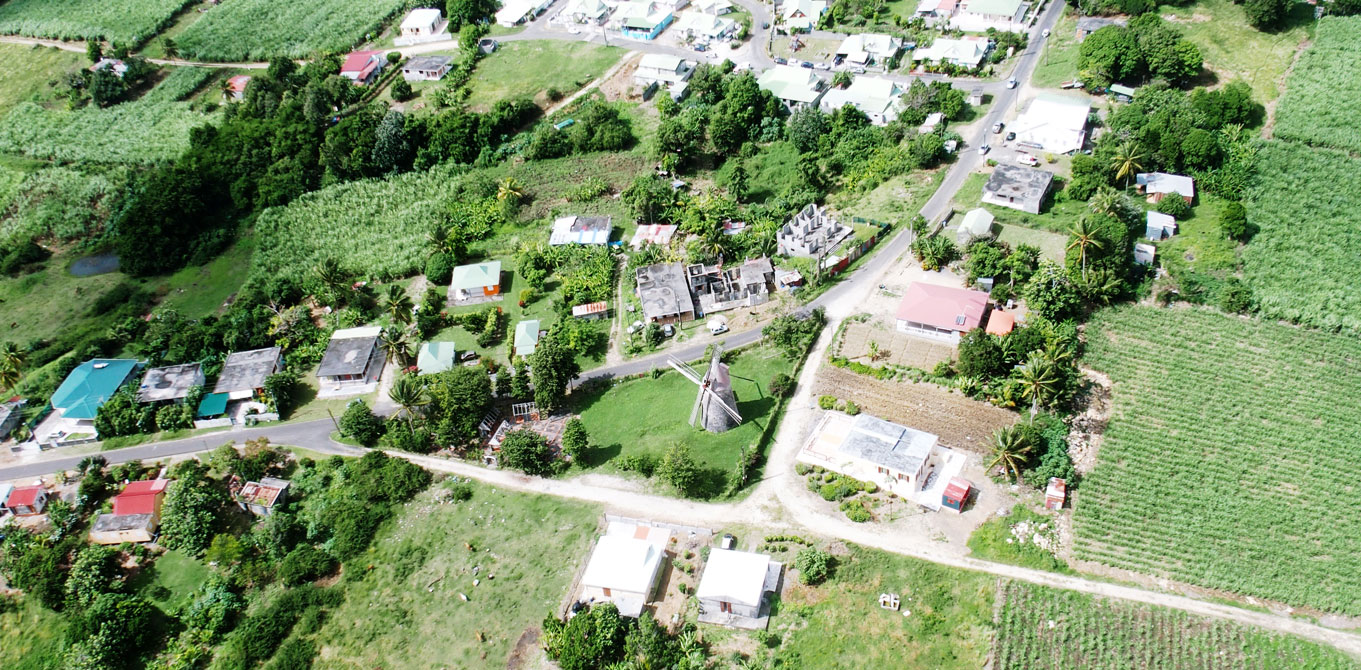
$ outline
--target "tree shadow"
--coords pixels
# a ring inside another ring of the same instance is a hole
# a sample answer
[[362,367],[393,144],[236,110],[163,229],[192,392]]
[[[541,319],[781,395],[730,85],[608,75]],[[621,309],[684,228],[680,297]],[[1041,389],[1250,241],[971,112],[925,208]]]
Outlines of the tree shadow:
[[295,383],[290,396],[290,405],[286,413],[281,415],[281,420],[291,419],[297,408],[304,406],[317,399],[320,390],[309,385],[300,383]]
[[593,446],[582,454],[580,465],[584,468],[596,468],[617,457],[622,453],[622,445],[618,443],[614,443],[606,446]]
[[727,490],[729,472],[716,468],[701,468],[699,482],[691,492],[689,497],[702,500],[709,500],[720,496]]

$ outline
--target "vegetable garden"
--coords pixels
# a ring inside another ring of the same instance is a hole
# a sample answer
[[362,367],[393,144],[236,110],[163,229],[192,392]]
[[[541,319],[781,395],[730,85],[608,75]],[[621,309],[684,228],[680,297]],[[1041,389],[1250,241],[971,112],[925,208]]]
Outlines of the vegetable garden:
[[1101,599],[1085,594],[1011,581],[1003,589],[994,657],[997,670],[1024,669],[1028,670],[1081,668],[1090,670],[1117,669],[1209,670],[1295,668],[1353,668],[1357,665],[1340,652],[1297,638],[1276,634],[1229,622],[1202,618],[1181,611]]
[[1276,111],[1275,137],[1354,151],[1361,151],[1361,130],[1356,123],[1355,110],[1361,107],[1361,78],[1355,74],[1361,70],[1361,53],[1355,47],[1357,37],[1361,32],[1361,16],[1346,17],[1325,17],[1318,22],[1313,45],[1300,57],[1288,80],[1287,89]]
[[75,111],[50,110],[33,103],[21,103],[0,122],[0,151],[36,158],[72,162],[117,163],[147,163],[170,160],[180,155],[188,145],[189,132],[212,118],[192,110],[188,103],[138,101],[105,108],[86,107]]
[[1249,223],[1258,229],[1243,252],[1244,273],[1257,307],[1264,315],[1328,329],[1361,333],[1361,290],[1349,279],[1361,252],[1361,161],[1340,152],[1323,149],[1312,149],[1297,143],[1269,141],[1258,146],[1256,182],[1249,193],[1248,210]]
[[170,22],[176,13],[187,4],[187,0],[10,0],[0,5],[0,33],[68,40],[101,39],[128,45],[138,45],[151,37]]
[[203,18],[190,25],[177,40],[181,53],[189,57],[214,61],[265,60],[278,55],[301,59],[317,51],[346,51],[365,38],[367,33],[376,33],[404,4],[399,0],[362,0],[340,3],[327,0],[297,0],[282,3],[275,0],[234,0],[212,7]]
[[1271,323],[1251,321],[1207,311],[1127,307],[1100,311],[1089,324],[1086,364],[1109,375],[1114,385],[1113,413],[1095,469],[1085,479],[1074,505],[1075,557],[1220,590],[1353,615],[1361,614],[1361,506],[1355,496],[1358,448],[1355,429],[1361,417],[1361,341]]

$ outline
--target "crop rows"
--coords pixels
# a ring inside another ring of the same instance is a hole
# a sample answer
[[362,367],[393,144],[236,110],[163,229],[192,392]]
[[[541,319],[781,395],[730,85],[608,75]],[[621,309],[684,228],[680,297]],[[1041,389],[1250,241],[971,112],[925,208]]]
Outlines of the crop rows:
[[1325,17],[1318,22],[1314,43],[1300,58],[1288,80],[1286,90],[1276,110],[1274,137],[1353,151],[1361,153],[1361,130],[1356,121],[1356,110],[1361,108],[1361,51],[1356,48],[1357,39],[1361,37],[1361,17]]
[[383,24],[394,16],[403,5],[402,0],[353,0],[345,3],[332,0],[230,0],[212,8],[199,20],[191,24],[177,39],[181,53],[188,57],[216,61],[264,60],[275,56],[306,57],[317,51],[346,51],[364,39],[367,34],[376,34]]
[[1314,149],[1292,142],[1266,141],[1259,146],[1256,181],[1249,194],[1249,222],[1258,229],[1243,252],[1244,271],[1256,305],[1263,314],[1321,328],[1361,334],[1361,286],[1353,279],[1357,263],[1361,256],[1361,161],[1334,150]]
[[1111,376],[1115,401],[1096,468],[1084,481],[1075,509],[1076,557],[1212,588],[1355,615],[1361,613],[1361,446],[1356,431],[1361,419],[1361,340],[1201,311],[1129,307],[1099,312],[1089,327],[1087,364]]
[[105,171],[84,171],[62,166],[53,166],[28,174],[8,169],[0,170],[0,182],[4,183],[3,198],[0,202],[0,247],[35,238],[66,241],[93,238],[107,219],[126,180],[126,169],[117,166]]
[[0,123],[0,152],[19,154],[34,158],[71,162],[122,163],[148,163],[173,159],[187,147],[191,130],[212,118],[192,110],[188,103],[137,101],[102,109],[89,107],[74,111],[50,110],[30,102],[20,103]]
[[187,4],[187,0],[8,0],[0,5],[0,33],[70,40],[94,38],[130,45],[139,45],[167,25],[176,13]]
[[1313,670],[1356,668],[1354,663],[1340,652],[1297,638],[1272,633],[1234,623],[1198,617],[1181,611],[1094,598],[1089,595],[1023,583],[1008,583],[1003,592],[994,652],[997,670],[1083,669],[1088,670],[1273,670],[1279,668],[1309,668]]
[[215,70],[207,68],[189,67],[178,67],[171,70],[169,74],[150,91],[140,98],[140,102],[175,102],[190,96],[198,90],[210,79],[216,74]]

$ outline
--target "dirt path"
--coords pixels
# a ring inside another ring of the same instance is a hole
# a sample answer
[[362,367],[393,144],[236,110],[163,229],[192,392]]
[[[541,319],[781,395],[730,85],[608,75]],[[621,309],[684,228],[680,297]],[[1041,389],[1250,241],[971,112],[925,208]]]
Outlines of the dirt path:
[[[176,59],[146,59],[150,64],[219,69],[268,69],[269,62],[205,62]],[[0,43],[50,47],[66,51],[86,54],[86,42],[75,42],[8,35],[0,36]]]
[[565,108],[580,97],[599,87],[613,77],[616,73],[635,59],[640,59],[643,54],[631,51],[625,54],[617,63],[604,73],[576,92],[551,106],[544,113],[545,117],[550,116],[561,109]]

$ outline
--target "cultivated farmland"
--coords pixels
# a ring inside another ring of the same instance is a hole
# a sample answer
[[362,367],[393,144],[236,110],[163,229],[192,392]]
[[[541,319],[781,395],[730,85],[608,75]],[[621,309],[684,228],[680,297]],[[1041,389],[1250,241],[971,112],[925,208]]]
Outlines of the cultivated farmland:
[[0,122],[0,151],[36,158],[75,162],[116,163],[148,163],[173,159],[187,147],[190,130],[209,121],[212,117],[193,111],[187,103],[137,101],[102,109],[89,107],[73,111],[47,109],[33,103],[21,103]]
[[1128,307],[1099,311],[1089,324],[1086,363],[1113,381],[1113,410],[1096,466],[1076,496],[1074,517],[1076,557],[1210,588],[1354,615],[1361,614],[1361,505],[1358,501],[1356,427],[1361,418],[1361,340],[1198,310]]
[[1356,122],[1356,110],[1361,107],[1361,78],[1355,75],[1361,68],[1361,50],[1356,49],[1356,41],[1361,32],[1361,17],[1325,17],[1319,21],[1314,43],[1300,58],[1288,80],[1286,91],[1276,111],[1275,137],[1354,151],[1361,151],[1361,129]]
[[169,74],[150,91],[140,98],[140,102],[172,102],[185,99],[204,86],[206,82],[214,77],[217,73],[215,69],[191,67],[178,67],[170,70]]
[[1361,258],[1361,161],[1328,149],[1311,149],[1298,143],[1270,141],[1260,144],[1255,183],[1248,196],[1248,221],[1258,229],[1243,253],[1244,272],[1252,291],[1255,305],[1266,315],[1322,328],[1361,333],[1361,290],[1351,278],[1357,259]]
[[0,5],[0,33],[69,40],[95,38],[128,45],[138,45],[155,34],[186,4],[188,0],[9,0]]
[[287,2],[272,0],[234,0],[212,7],[207,14],[184,30],[177,40],[180,51],[186,56],[211,61],[265,60],[277,56],[303,58],[317,51],[347,51],[365,38],[366,34],[374,33],[404,5],[400,0],[356,0],[352,2],[338,2],[334,0],[294,0]]
[[999,670],[1029,670],[1082,668],[1086,670],[1211,670],[1305,668],[1315,670],[1355,668],[1357,664],[1338,651],[1303,640],[1224,621],[1202,618],[1180,611],[1099,599],[1085,594],[1022,583],[1009,583],[1003,590],[995,646],[995,667]]

